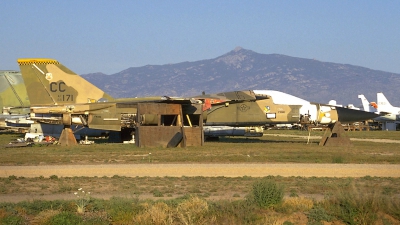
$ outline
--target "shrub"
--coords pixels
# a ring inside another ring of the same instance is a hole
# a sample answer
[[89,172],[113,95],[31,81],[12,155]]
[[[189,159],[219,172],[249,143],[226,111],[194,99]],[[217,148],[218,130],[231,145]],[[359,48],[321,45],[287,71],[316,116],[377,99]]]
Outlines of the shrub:
[[155,189],[150,192],[152,193],[154,197],[164,197],[163,193],[159,190],[157,189]]
[[14,175],[10,175],[8,178],[8,180],[17,180],[18,178]]
[[54,217],[56,215],[60,213],[58,210],[46,210],[39,212],[39,214],[35,216],[31,222],[33,224],[48,224],[50,219]]
[[307,215],[310,224],[322,224],[322,221],[326,221],[329,222],[332,220],[332,216],[331,216],[327,213],[325,209],[319,206],[317,206],[313,208],[307,213]]
[[296,191],[297,190],[292,190],[294,189],[290,190],[290,195],[288,196],[293,197],[299,197]]
[[51,225],[55,224],[72,225],[81,224],[83,220],[82,219],[82,218],[73,213],[69,212],[62,212],[58,214],[57,214],[49,219],[46,224]]
[[207,224],[206,215],[209,209],[208,207],[208,203],[204,200],[199,198],[200,197],[195,196],[179,204],[176,210],[177,212],[177,216],[181,223],[189,225],[190,224]]
[[140,212],[141,208],[138,203],[136,199],[129,199],[118,197],[112,197],[106,204],[105,208],[107,213],[113,221],[118,221],[117,225],[118,224],[129,224],[132,220],[133,216],[139,212]]
[[10,215],[8,216],[3,217],[5,218],[0,219],[0,224],[3,225],[14,225],[25,224],[25,220],[20,216],[16,215]]
[[82,215],[84,222],[82,225],[107,225],[111,224],[111,221],[108,214],[104,211],[99,211],[97,212],[86,212],[86,213]]
[[282,224],[285,225],[295,225],[293,223],[289,221],[286,221]]
[[340,164],[344,163],[344,160],[342,156],[334,156],[332,159],[332,163]]
[[337,218],[339,218],[348,224],[372,224],[376,221],[378,212],[380,207],[380,197],[375,192],[370,193],[365,190],[360,190],[353,185],[349,190],[341,190],[336,194],[329,199],[329,204],[331,205],[332,209],[331,209]]
[[145,204],[144,205],[145,210],[141,213],[135,216],[133,220],[134,224],[152,224],[156,225],[161,224],[173,224],[173,217],[172,210],[166,203],[162,202],[158,202],[153,205]]
[[41,200],[36,200],[36,199],[32,201],[24,201],[17,203],[16,202],[16,206],[20,207],[25,209],[28,214],[37,214],[41,212],[42,211],[54,209],[64,208],[65,210],[67,203],[66,201],[58,200],[51,201]]
[[398,220],[400,220],[400,199],[396,198],[390,198],[385,201],[386,203],[386,208],[385,206],[384,211]]
[[215,224],[256,224],[259,219],[259,215],[257,215],[258,211],[255,205],[251,201],[241,200],[231,201],[225,200],[221,200],[216,202],[209,202],[209,216],[215,218],[216,220]]
[[251,195],[251,198],[256,205],[262,208],[267,208],[275,206],[281,203],[283,199],[284,191],[284,190],[283,186],[279,185],[275,182],[269,179],[263,179],[253,183]]
[[299,212],[308,211],[311,209],[312,209],[314,204],[312,200],[307,198],[301,197],[291,197],[284,199],[282,205],[282,211],[289,212],[296,212],[301,211]]

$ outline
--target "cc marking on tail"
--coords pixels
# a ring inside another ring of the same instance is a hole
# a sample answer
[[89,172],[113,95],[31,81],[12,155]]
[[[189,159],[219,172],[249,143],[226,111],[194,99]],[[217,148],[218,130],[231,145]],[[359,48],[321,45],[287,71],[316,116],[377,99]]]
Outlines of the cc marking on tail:
[[53,92],[64,92],[66,91],[65,86],[66,86],[65,82],[61,82],[59,83],[55,82],[51,82],[50,85],[50,91]]

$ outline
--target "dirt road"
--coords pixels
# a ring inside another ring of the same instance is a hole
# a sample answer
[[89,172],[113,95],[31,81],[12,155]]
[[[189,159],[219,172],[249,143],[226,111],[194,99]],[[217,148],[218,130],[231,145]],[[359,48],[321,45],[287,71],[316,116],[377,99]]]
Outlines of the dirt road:
[[48,177],[55,174],[59,177],[72,177],[76,176],[99,177],[106,176],[110,177],[116,175],[130,177],[142,176],[155,177],[165,177],[163,176],[178,177],[185,176],[192,177],[196,176],[213,177],[223,176],[228,177],[234,177],[249,176],[253,177],[276,176],[282,176],[287,177],[291,176],[314,177],[361,177],[366,176],[389,177],[400,177],[400,164],[389,164],[385,165],[377,164],[301,164],[280,163],[276,164],[114,164],[92,165],[59,165],[37,166],[0,166],[0,177],[8,177],[12,175],[19,177],[37,177],[41,176]]
[[[351,141],[366,141],[370,142],[387,143],[400,143],[400,140],[381,139],[373,139],[355,138],[350,138]],[[323,137],[321,136],[307,136],[295,135],[277,134],[264,134],[264,136],[272,136],[289,137],[305,139],[319,139],[319,140]]]

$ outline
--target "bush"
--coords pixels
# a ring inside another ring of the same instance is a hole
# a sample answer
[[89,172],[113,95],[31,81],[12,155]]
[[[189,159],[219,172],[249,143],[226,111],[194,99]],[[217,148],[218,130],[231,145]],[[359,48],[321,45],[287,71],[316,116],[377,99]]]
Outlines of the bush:
[[64,208],[65,210],[67,203],[66,201],[58,200],[51,201],[41,200],[34,200],[32,201],[24,201],[17,203],[15,203],[15,206],[20,207],[25,209],[28,214],[37,214],[43,211],[47,210]]
[[332,163],[340,164],[344,163],[344,160],[342,156],[334,156],[332,159]]
[[353,185],[349,190],[339,190],[338,193],[333,196],[329,199],[329,205],[333,208],[331,209],[335,216],[343,221],[347,224],[372,224],[376,221],[378,212],[381,206],[380,202],[381,196],[377,195],[377,192],[370,193],[365,190],[361,190]]
[[282,208],[281,211],[288,213],[297,212],[301,212],[308,211],[313,208],[314,204],[312,199],[310,199],[303,197],[289,197],[285,199],[284,198],[283,202],[279,208]]
[[388,198],[385,202],[385,204],[384,211],[398,220],[400,220],[400,199],[396,198]]
[[209,208],[208,203],[204,200],[196,196],[194,196],[178,205],[176,211],[178,220],[183,224],[208,224],[212,222],[206,218],[207,212],[208,214]]
[[1,219],[0,220],[0,224],[3,225],[14,225],[25,224],[25,220],[20,216],[14,215],[10,215],[5,217]]
[[210,203],[210,210],[209,216],[217,218],[215,224],[257,224],[257,221],[260,220],[260,216],[257,213],[257,209],[255,205],[250,201],[242,200],[231,201],[225,200],[219,201]]
[[[86,213],[82,215],[84,222],[81,224],[84,225],[107,225],[111,224],[111,219],[108,214],[104,211],[100,211],[96,212],[86,212]],[[117,224],[116,222],[115,224]]]
[[113,221],[119,221],[119,224],[129,224],[132,220],[133,216],[138,213],[142,210],[141,207],[136,199],[129,199],[118,197],[114,197],[105,203],[106,204],[105,208],[107,213]]
[[309,223],[316,224],[322,224],[322,221],[330,222],[333,218],[327,213],[325,209],[319,206],[315,206],[317,207],[312,208],[307,215],[308,219],[309,219]]
[[262,208],[268,208],[279,204],[282,202],[284,194],[284,190],[283,186],[279,185],[275,182],[269,179],[263,179],[253,183],[251,195],[251,197],[254,203],[258,206]]
[[159,190],[157,189],[155,189],[150,192],[152,193],[154,197],[164,197],[163,193]]
[[145,209],[143,212],[135,216],[133,220],[134,224],[152,224],[156,225],[161,224],[173,224],[172,210],[166,203],[162,202],[158,202],[153,205],[145,204],[143,205]]
[[61,212],[57,210],[45,210],[40,212],[39,213],[39,214],[34,217],[31,222],[33,223],[31,224],[48,224],[50,219],[54,217],[55,216]]
[[47,224],[51,225],[56,224],[69,225],[73,225],[80,224],[83,222],[82,218],[73,213],[69,212],[62,212],[50,218],[47,222]]

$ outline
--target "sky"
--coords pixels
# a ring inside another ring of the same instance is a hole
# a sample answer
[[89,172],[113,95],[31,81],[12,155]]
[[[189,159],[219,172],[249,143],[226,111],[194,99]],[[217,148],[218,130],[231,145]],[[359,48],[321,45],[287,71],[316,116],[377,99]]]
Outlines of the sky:
[[78,74],[101,72],[108,74],[113,74],[131,67],[138,67],[148,65],[159,65],[216,58],[234,49],[239,46],[262,54],[279,54],[322,61],[355,65],[377,70],[400,74],[400,1],[390,0],[338,0],[332,1],[275,0],[130,0],[6,0],[0,2],[0,70],[19,70],[16,60],[20,58],[51,58],[56,59]]

